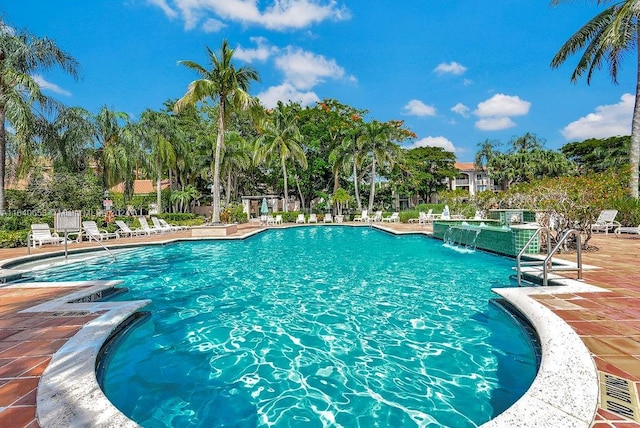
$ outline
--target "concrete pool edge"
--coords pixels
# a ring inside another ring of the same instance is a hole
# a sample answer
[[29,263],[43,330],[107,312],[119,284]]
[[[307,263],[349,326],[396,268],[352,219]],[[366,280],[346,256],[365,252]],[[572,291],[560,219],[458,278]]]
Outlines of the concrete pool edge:
[[599,386],[597,368],[589,351],[576,332],[556,314],[536,300],[531,296],[561,293],[596,292],[607,292],[601,288],[576,281],[567,281],[566,285],[542,287],[498,288],[493,291],[515,306],[532,324],[539,338],[542,354],[541,366],[533,382],[527,391],[519,400],[497,417],[482,425],[482,428],[504,428],[516,426],[539,426],[535,421],[546,421],[547,426],[556,426],[580,428],[590,427],[598,408]]
[[[98,317],[89,322],[73,336],[56,352],[43,373],[38,384],[36,412],[39,425],[43,427],[100,426],[139,427],[138,425],[117,409],[104,394],[97,380],[96,367],[103,346],[112,333],[133,314],[141,308],[149,304],[149,300],[114,302],[93,301],[93,296],[100,296],[104,291],[119,285],[123,281],[73,281],[65,284],[72,286],[84,283],[93,285],[61,297],[24,310],[23,313],[49,312],[59,312],[63,313],[78,312],[101,313]],[[42,285],[44,283],[32,282],[11,285],[16,288],[25,288]],[[66,283],[49,283],[60,287]]]

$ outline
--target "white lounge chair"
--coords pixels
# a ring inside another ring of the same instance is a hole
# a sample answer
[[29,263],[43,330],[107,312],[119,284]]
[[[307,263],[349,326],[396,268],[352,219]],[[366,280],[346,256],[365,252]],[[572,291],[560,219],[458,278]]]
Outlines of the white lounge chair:
[[60,236],[54,232],[52,233],[50,228],[48,224],[44,223],[37,223],[31,225],[31,241],[34,248],[43,244],[49,243],[58,245],[64,242],[65,238]]
[[106,240],[112,238],[119,239],[119,234],[115,232],[109,232],[105,229],[99,229],[95,221],[83,221],[82,223],[85,234],[89,241],[93,240],[98,241]]
[[189,228],[189,226],[180,225],[170,224],[165,220],[161,218],[158,218],[158,220],[159,224],[163,227],[169,227],[175,230],[188,230]]
[[384,223],[385,221],[390,223],[393,222],[398,222],[400,221],[399,212],[393,212],[390,216],[386,217],[385,216],[382,220]]
[[297,218],[296,221],[296,223],[300,223],[304,224],[306,222],[304,214],[300,213]]
[[369,221],[368,212],[367,210],[363,210],[360,216],[355,216],[353,220],[353,221],[362,222],[367,222]]
[[153,224],[153,228],[158,230],[162,233],[163,232],[173,232],[177,230],[177,229],[171,227],[167,225],[167,226],[162,225],[157,217],[151,217],[151,218]]
[[283,218],[281,214],[277,214],[275,217],[274,222],[274,224],[282,224],[283,222]]
[[266,225],[274,225],[275,223],[275,217],[271,215],[267,215],[265,221]]
[[615,229],[615,233],[618,237],[623,233],[640,235],[640,225],[636,226],[638,227],[618,227]]
[[333,219],[331,213],[327,213],[324,217],[323,222],[326,223],[332,223],[333,221]]
[[419,212],[419,216],[418,221],[420,225],[425,225],[431,221],[433,220],[432,214],[433,210],[433,209],[429,209],[428,213],[423,212]]
[[309,213],[309,219],[308,217],[307,223],[317,223],[317,215],[315,213],[311,213],[310,215]]
[[150,227],[145,217],[138,217],[139,222],[142,230],[150,234],[160,233],[164,233],[164,230]]
[[124,221],[120,220],[114,221],[119,228],[116,232],[121,236],[128,236],[130,237],[142,235],[149,235],[149,232],[143,230],[138,228],[131,229]]
[[613,231],[617,227],[621,227],[621,224],[614,220],[618,212],[617,210],[602,210],[600,213],[598,218],[595,223],[591,225],[591,232],[600,232],[604,231],[606,235],[611,230]]
[[368,219],[371,222],[381,222],[383,219],[382,211],[375,211],[377,212],[373,216]]

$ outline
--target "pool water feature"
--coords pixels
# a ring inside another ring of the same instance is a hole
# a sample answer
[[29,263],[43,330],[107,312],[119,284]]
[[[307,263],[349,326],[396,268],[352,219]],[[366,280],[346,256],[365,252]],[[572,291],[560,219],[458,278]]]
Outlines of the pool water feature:
[[523,328],[507,313],[492,303],[491,287],[509,286],[512,261],[487,253],[461,254],[443,247],[440,241],[422,236],[395,236],[370,228],[318,227],[271,230],[242,241],[206,241],[147,247],[118,257],[117,264],[108,259],[36,273],[36,280],[123,279],[130,292],[117,300],[151,298],[150,317],[126,334],[111,351],[101,381],[107,396],[120,410],[143,426],[442,426],[473,427],[489,420],[514,403],[530,386],[537,369],[533,344]]

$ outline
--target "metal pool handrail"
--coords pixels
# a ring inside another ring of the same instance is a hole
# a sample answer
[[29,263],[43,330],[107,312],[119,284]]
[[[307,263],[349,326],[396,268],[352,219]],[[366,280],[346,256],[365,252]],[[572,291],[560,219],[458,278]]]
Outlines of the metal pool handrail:
[[[551,241],[549,229],[545,227],[539,227],[534,233],[520,251],[517,257],[517,278],[518,286],[521,286],[522,276],[522,266],[528,265],[531,266],[542,265],[543,282],[543,286],[547,286],[549,273],[555,271],[577,271],[579,280],[581,280],[583,271],[582,267],[581,242],[580,231],[573,229],[566,232],[558,241],[555,247],[551,249]],[[556,254],[567,239],[572,235],[576,235],[576,267],[570,266],[553,266],[552,258]],[[531,244],[543,231],[547,233],[547,254],[544,260],[535,260],[523,262],[521,259],[527,249]]]
[[[536,230],[522,248],[518,254],[516,258],[517,262],[517,280],[518,286],[521,286],[522,276],[522,266],[529,265],[529,266],[538,265],[541,263],[540,260],[526,261],[524,262],[521,260],[527,249],[542,232],[546,232],[547,240],[547,250],[548,252],[551,246],[551,241],[548,227],[541,227]],[[546,264],[546,258],[545,261]]]

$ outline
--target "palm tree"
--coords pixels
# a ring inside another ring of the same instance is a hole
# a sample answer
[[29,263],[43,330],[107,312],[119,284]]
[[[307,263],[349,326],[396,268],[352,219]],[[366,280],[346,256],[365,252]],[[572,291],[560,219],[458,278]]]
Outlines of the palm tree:
[[[579,51],[584,51],[571,77],[571,81],[576,82],[585,72],[588,85],[595,70],[600,68],[605,60],[608,64],[609,72],[613,82],[617,84],[617,76],[621,61],[628,51],[636,50],[636,69],[637,75],[636,96],[632,121],[630,158],[631,172],[631,177],[629,185],[632,197],[638,200],[639,192],[640,137],[640,50],[638,50],[640,9],[638,0],[623,0],[614,3],[592,19],[575,33],[560,49],[551,62],[551,68],[557,68],[562,64],[572,55]],[[552,0],[552,4],[556,5],[569,0]],[[596,0],[597,4],[606,4],[612,0]]]
[[32,74],[39,69],[49,69],[55,66],[59,66],[74,78],[78,78],[78,62],[59,48],[53,40],[46,38],[39,38],[25,31],[15,31],[0,20],[0,214],[5,208],[5,183],[7,136],[7,124],[14,129],[19,141],[30,138],[30,133],[33,123],[32,109],[35,103],[46,107],[54,107],[54,102],[42,94],[39,86]]
[[221,161],[221,172],[226,175],[227,182],[226,187],[226,204],[229,205],[233,187],[233,173],[245,170],[251,166],[251,158],[249,152],[248,144],[238,132],[228,132],[225,137],[225,146]]
[[210,70],[192,61],[180,61],[179,63],[197,72],[202,78],[190,83],[184,96],[177,101],[174,107],[174,111],[179,111],[185,107],[209,99],[218,102],[218,126],[216,143],[214,149],[213,178],[213,195],[212,222],[216,223],[220,222],[220,162],[222,149],[224,144],[225,126],[230,115],[234,109],[247,109],[255,105],[256,101],[247,93],[251,80],[259,81],[258,72],[249,67],[242,67],[236,68],[232,63],[232,59],[234,50],[229,48],[227,40],[223,40],[219,56],[207,47],[211,69]]
[[474,164],[476,168],[483,169],[487,166],[490,161],[497,153],[496,148],[500,143],[499,141],[486,139],[483,143],[477,143],[480,148],[475,157]]
[[123,139],[125,130],[129,120],[129,116],[125,113],[112,111],[104,105],[93,119],[94,127],[94,143],[96,160],[102,171],[103,181],[103,185],[107,190],[119,180],[125,178],[123,173],[130,158],[130,154]]
[[176,148],[173,146],[179,142],[174,136],[176,125],[175,118],[168,113],[155,111],[147,109],[142,114],[138,126],[140,136],[146,151],[150,155],[147,167],[154,173],[156,179],[157,207],[159,213],[163,212],[162,211],[161,189],[162,175],[165,170],[174,167],[176,162]]
[[289,160],[296,162],[303,168],[307,169],[307,160],[304,151],[301,146],[302,139],[297,122],[297,118],[294,111],[286,106],[282,102],[278,102],[277,107],[268,113],[262,127],[262,134],[257,138],[254,159],[254,163],[268,162],[275,160],[279,161],[283,175],[284,183],[284,211],[288,213],[288,177],[286,164]]
[[[91,119],[91,113],[79,107],[63,108],[51,121],[42,116],[37,118],[36,125],[37,125],[36,134],[40,136],[43,145],[42,150],[52,159],[54,169],[61,168],[70,172],[77,173],[84,171],[88,167],[87,146],[93,136],[94,129]],[[33,148],[20,157],[23,161],[28,159],[29,154],[36,152]],[[26,162],[25,166],[30,165]]]
[[369,198],[368,210],[372,212],[375,194],[376,174],[376,169],[378,165],[385,165],[392,166],[396,158],[400,156],[400,147],[393,141],[392,128],[388,124],[373,120],[372,122],[365,124],[363,133],[358,140],[359,144],[368,152],[371,159],[371,188]]
[[329,158],[336,182],[339,182],[339,174],[341,170],[346,173],[351,175],[353,180],[355,199],[359,211],[362,211],[362,203],[359,193],[359,173],[358,169],[362,164],[366,154],[358,140],[363,133],[363,124],[360,116],[354,114],[351,118],[352,122],[347,127],[346,135],[338,146],[330,153]]

